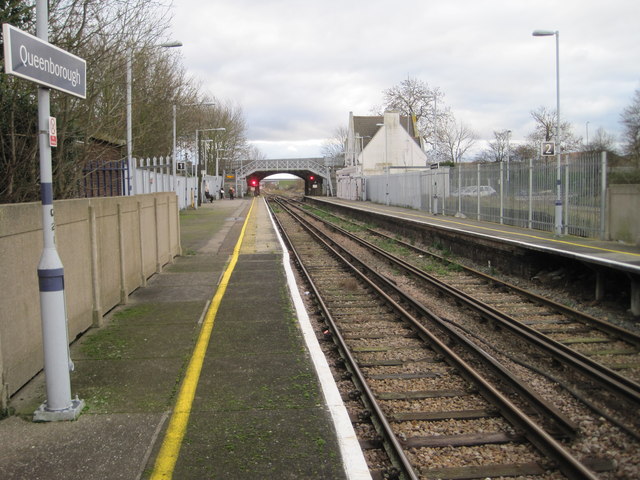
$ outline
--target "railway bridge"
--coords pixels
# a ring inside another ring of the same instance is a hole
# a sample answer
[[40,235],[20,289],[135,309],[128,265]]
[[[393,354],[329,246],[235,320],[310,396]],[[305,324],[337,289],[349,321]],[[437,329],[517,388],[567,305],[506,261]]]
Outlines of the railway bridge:
[[291,158],[289,159],[274,159],[252,160],[245,163],[241,163],[240,167],[236,171],[236,181],[238,185],[245,184],[248,188],[257,186],[261,180],[271,175],[282,173],[288,173],[299,177],[303,179],[305,183],[305,194],[312,195],[319,195],[323,192],[333,197],[334,191],[331,176],[331,170],[327,163],[325,158]]

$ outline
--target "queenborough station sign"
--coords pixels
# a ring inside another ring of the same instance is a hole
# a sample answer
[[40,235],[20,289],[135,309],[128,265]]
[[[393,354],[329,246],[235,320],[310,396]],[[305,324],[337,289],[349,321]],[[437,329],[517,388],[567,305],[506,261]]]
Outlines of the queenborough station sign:
[[51,44],[8,24],[3,24],[4,49],[5,61],[5,73],[14,75],[53,89],[62,91],[81,98],[86,98],[86,61]]

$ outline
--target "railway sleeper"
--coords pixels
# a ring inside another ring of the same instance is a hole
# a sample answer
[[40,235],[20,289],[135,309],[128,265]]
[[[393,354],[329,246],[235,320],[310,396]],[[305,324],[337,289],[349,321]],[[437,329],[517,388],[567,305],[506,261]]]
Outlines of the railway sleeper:
[[391,359],[380,360],[358,361],[359,367],[373,367],[396,366],[402,366],[409,363],[437,363],[437,360],[427,357],[423,357],[425,358],[420,358],[411,360]]
[[377,393],[377,397],[382,400],[396,400],[419,399],[435,398],[456,397],[460,397],[472,395],[478,393],[478,390],[474,388],[470,388],[467,390],[434,390],[395,392],[381,392]]
[[[420,469],[420,475],[426,478],[437,478],[443,480],[457,480],[479,478],[508,477],[514,477],[544,475],[549,469],[555,467],[548,465],[544,465],[534,462],[529,463],[494,465],[455,467],[432,469]],[[586,466],[593,471],[598,472],[607,472],[614,470],[614,464],[610,459],[588,458],[580,461]]]
[[506,432],[484,432],[480,433],[459,434],[447,435],[436,435],[411,437],[399,440],[403,447],[407,448],[436,447],[451,447],[476,446],[490,444],[522,443],[528,440],[523,434]]

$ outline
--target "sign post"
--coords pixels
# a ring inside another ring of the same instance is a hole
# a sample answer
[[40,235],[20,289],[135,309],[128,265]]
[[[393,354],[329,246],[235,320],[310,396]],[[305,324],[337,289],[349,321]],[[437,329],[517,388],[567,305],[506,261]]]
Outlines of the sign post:
[[85,61],[48,43],[48,15],[47,0],[36,0],[36,16],[37,38],[7,24],[3,25],[6,73],[30,80],[38,83],[38,134],[42,208],[43,248],[37,271],[39,283],[45,376],[47,399],[34,413],[34,420],[42,422],[76,420],[84,407],[84,400],[71,398],[70,371],[74,369],[69,353],[66,309],[64,291],[64,269],[55,245],[55,220],[54,216],[51,150],[52,143],[58,145],[54,119],[50,116],[50,87],[86,99],[86,66]]

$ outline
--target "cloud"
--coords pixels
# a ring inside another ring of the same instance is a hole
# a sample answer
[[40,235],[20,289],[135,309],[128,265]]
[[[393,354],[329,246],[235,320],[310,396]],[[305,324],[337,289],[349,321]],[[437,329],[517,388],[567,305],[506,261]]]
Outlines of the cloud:
[[530,112],[541,106],[555,109],[555,38],[531,36],[533,29],[560,30],[561,116],[579,128],[587,121],[616,135],[620,132],[619,115],[640,85],[640,31],[637,27],[638,6],[627,0],[609,0],[606,5],[592,0],[540,0],[534,3],[500,0],[437,2],[433,0],[407,0],[398,5],[387,0],[302,2],[295,0],[223,0],[209,3],[192,0],[174,0],[175,10],[174,35],[184,43],[183,52],[187,69],[200,79],[211,94],[240,102],[247,117],[249,138],[274,148],[274,154],[282,151],[280,142],[288,142],[296,148],[302,142],[331,137],[337,125],[346,125],[349,111],[365,116],[382,101],[382,92],[411,75],[445,92],[445,102],[457,117],[490,140],[495,129],[511,129],[515,140],[527,136],[531,127]]
[[320,150],[325,139],[311,139],[307,140],[288,140],[278,141],[256,140],[249,142],[263,152],[269,152],[268,158],[278,159],[293,158],[310,158],[321,157]]

